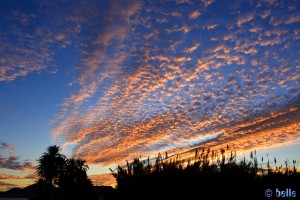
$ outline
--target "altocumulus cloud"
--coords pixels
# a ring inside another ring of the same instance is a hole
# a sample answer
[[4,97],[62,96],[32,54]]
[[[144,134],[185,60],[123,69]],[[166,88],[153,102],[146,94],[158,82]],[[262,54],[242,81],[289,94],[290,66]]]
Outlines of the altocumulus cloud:
[[[77,78],[79,89],[69,96],[63,104],[61,111],[53,121],[53,138],[62,142],[64,147],[72,144],[75,155],[86,159],[91,163],[99,163],[103,165],[109,165],[122,162],[126,159],[141,155],[145,156],[167,150],[174,153],[179,149],[184,150],[204,143],[214,148],[229,142],[238,149],[249,149],[256,145],[262,147],[286,144],[299,139],[299,87],[300,76],[299,45],[298,16],[299,4],[292,2],[268,3],[264,5],[261,1],[245,2],[234,2],[228,6],[225,2],[207,1],[150,2],[134,1],[129,4],[117,1],[112,1],[107,4],[107,10],[101,15],[90,16],[84,8],[78,13],[67,17],[79,27],[83,27],[86,18],[91,21],[85,28],[90,29],[90,37],[85,37],[87,46],[76,46],[81,53],[81,58],[78,64],[79,74]],[[96,16],[102,18],[101,24],[91,22]],[[77,35],[82,33],[77,29]]]
[[[78,76],[69,85],[76,89],[62,103],[61,110],[53,120],[52,134],[55,142],[61,142],[64,147],[72,146],[74,155],[85,159],[94,164],[109,165],[122,162],[133,157],[152,155],[162,151],[174,153],[205,145],[214,149],[228,144],[237,150],[243,150],[288,144],[299,141],[299,114],[300,76],[299,43],[300,37],[299,22],[299,3],[291,1],[234,1],[229,4],[225,2],[210,0],[195,1],[187,0],[153,2],[153,1],[80,1],[76,3],[45,1],[27,1],[36,8],[30,11],[21,8],[12,10],[11,2],[0,3],[1,29],[1,35],[0,82],[8,82],[27,77],[33,73],[58,73],[65,72],[64,66],[57,60],[72,60],[72,68]],[[33,169],[33,164],[14,155],[14,146],[1,141],[0,150],[8,151],[7,156],[0,155],[0,168],[5,169],[27,171]],[[31,175],[19,177],[1,173],[0,178],[4,180],[35,178]],[[14,105],[6,105],[1,108],[8,113],[12,113]],[[111,180],[103,174],[103,182],[110,184]],[[73,50],[74,56],[66,56],[69,49]],[[100,177],[94,176],[94,182]],[[7,182],[8,187],[14,187]]]

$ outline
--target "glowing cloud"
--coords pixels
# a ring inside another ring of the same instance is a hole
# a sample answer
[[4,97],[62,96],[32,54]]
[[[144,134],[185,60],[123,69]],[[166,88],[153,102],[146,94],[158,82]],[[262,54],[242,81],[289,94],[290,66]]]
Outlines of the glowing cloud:
[[[53,121],[53,139],[62,143],[64,147],[73,146],[74,156],[82,157],[92,163],[107,166],[122,162],[133,157],[153,155],[163,150],[174,154],[179,150],[184,152],[202,145],[216,148],[228,143],[238,150],[286,144],[299,138],[299,104],[300,64],[298,48],[299,44],[296,11],[279,8],[271,3],[266,7],[244,2],[228,6],[225,2],[203,1],[196,3],[190,1],[164,2],[137,2],[127,3],[113,0],[103,18],[103,25],[98,29],[94,27],[93,34],[86,48],[80,49],[81,56],[77,65],[78,71],[77,83],[80,88],[69,96],[63,104],[61,113]],[[284,12],[286,19],[275,26],[271,23]],[[207,8],[224,8],[213,15]],[[171,6],[188,10],[186,12],[167,9]],[[250,8],[248,13],[239,13],[237,9],[241,10]],[[56,40],[64,41],[63,36],[56,35]],[[196,12],[194,6],[199,6]],[[255,8],[258,13],[252,12]]]
[[198,11],[194,11],[190,13],[189,16],[190,19],[196,19],[202,14]]

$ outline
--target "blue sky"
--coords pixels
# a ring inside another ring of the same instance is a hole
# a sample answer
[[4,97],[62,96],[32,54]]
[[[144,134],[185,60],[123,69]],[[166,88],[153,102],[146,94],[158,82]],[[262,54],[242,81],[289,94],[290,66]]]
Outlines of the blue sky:
[[[0,148],[1,162],[0,170],[2,189],[25,185],[34,181],[33,168],[35,161],[48,146],[54,144],[60,145],[68,156],[80,157],[86,159],[91,167],[90,174],[100,174],[108,171],[108,167],[123,163],[127,159],[131,159],[137,156],[153,156],[162,151],[173,153],[182,152],[201,146],[220,148],[228,144],[242,154],[251,150],[276,151],[280,157],[295,155],[299,161],[299,131],[300,31],[299,2],[278,0],[232,1],[201,0],[137,1],[41,1],[27,0],[25,1],[0,1],[0,53]],[[103,175],[99,184],[104,184],[110,181],[107,175]]]

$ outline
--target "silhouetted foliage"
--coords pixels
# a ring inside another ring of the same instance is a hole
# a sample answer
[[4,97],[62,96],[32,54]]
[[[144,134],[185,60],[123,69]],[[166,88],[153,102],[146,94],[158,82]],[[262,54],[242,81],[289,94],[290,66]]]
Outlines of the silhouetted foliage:
[[49,146],[46,150],[38,160],[38,165],[36,168],[36,174],[37,174],[39,178],[38,177],[37,183],[40,188],[40,193],[41,199],[51,199],[56,196],[56,192],[55,187],[57,184],[59,178],[63,170],[66,159],[64,155],[60,153],[61,151],[60,147],[59,147],[55,145],[53,146]]
[[36,183],[39,188],[39,199],[58,199],[62,200],[75,199],[95,199],[93,192],[93,187],[92,183],[88,177],[86,172],[89,167],[85,164],[86,162],[85,160],[72,158],[68,159],[64,155],[60,153],[60,147],[54,145],[47,148],[45,153],[39,158],[38,163],[39,163],[36,169],[36,173],[39,177]]
[[70,158],[72,159],[67,159],[64,168],[63,172],[60,177],[58,183],[58,185],[60,189],[61,196],[65,199],[88,199],[92,198],[93,190],[92,184],[90,180],[88,178],[86,172],[89,166],[85,165],[86,161],[81,159],[76,159]]
[[117,182],[116,188],[120,199],[265,199],[265,190],[278,188],[283,189],[288,188],[292,188],[299,191],[300,175],[295,166],[297,161],[293,160],[293,168],[289,167],[287,163],[285,168],[271,168],[268,160],[267,169],[262,168],[262,163],[259,165],[255,151],[250,153],[250,160],[243,159],[238,162],[235,150],[228,153],[229,147],[226,148],[219,151],[207,149],[197,150],[194,157],[186,160],[180,160],[178,157],[174,158],[166,155],[163,159],[160,153],[155,162],[150,164],[149,158],[143,161],[135,158],[132,163],[127,162],[127,166],[123,167],[118,166],[117,171],[111,171]]
[[52,185],[50,186],[55,185],[57,184],[57,180],[63,169],[66,160],[65,156],[60,153],[61,149],[57,146],[56,145],[52,146],[49,146],[46,150],[46,151],[38,160],[38,165],[36,168],[36,172],[40,179],[40,181],[44,181],[46,183]]

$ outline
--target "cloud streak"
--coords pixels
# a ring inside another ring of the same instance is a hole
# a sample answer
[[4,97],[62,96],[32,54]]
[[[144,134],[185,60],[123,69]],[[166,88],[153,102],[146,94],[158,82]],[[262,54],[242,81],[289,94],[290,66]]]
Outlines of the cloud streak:
[[0,179],[4,180],[9,179],[33,179],[33,180],[37,178],[38,177],[34,174],[30,174],[25,176],[17,176],[9,174],[1,173],[0,174]]
[[1,140],[0,145],[0,150],[7,150],[10,154],[14,153],[15,149],[13,145],[7,144],[9,143],[3,142]]
[[29,170],[34,169],[34,167],[33,163],[26,161],[23,162],[18,160],[20,159],[16,156],[2,157],[4,156],[0,155],[0,168],[16,170],[20,170],[24,171],[25,170]]
[[0,190],[5,191],[6,191],[13,188],[17,187],[18,185],[12,183],[8,183],[4,181],[0,181],[0,186],[1,184]]

